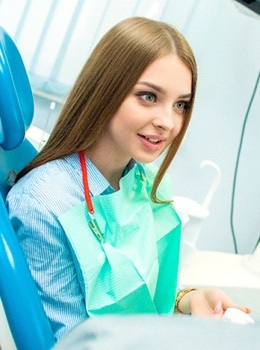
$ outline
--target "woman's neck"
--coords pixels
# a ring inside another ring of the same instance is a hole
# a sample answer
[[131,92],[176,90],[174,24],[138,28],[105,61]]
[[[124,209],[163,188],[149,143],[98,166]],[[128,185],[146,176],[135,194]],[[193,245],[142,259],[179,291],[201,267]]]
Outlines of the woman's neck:
[[90,160],[98,169],[107,180],[112,187],[116,190],[119,190],[119,182],[121,178],[126,166],[128,163],[128,161],[124,162],[120,162],[116,160],[111,156],[110,155],[109,157],[107,152],[101,152],[96,148],[90,148],[86,150],[85,149],[85,154]]

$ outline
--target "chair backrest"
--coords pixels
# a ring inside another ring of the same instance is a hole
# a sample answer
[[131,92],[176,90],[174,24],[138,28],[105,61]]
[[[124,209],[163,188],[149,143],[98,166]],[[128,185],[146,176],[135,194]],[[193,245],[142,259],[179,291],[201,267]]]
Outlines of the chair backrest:
[[0,27],[0,218],[0,295],[12,335],[18,349],[39,350],[50,350],[54,344],[54,337],[48,321],[24,256],[8,216],[4,202],[6,195],[12,184],[16,173],[35,157],[38,151],[25,138],[25,134],[33,119],[34,107],[33,96],[25,67],[19,52],[13,41],[6,31]]
[[0,157],[1,161],[0,174],[0,191],[4,197],[11,184],[12,180],[13,171],[18,171],[26,165],[37,153],[33,146],[29,142],[25,140],[25,134],[32,122],[34,111],[34,106],[31,88],[23,62],[19,52],[13,41],[3,28],[0,27]]

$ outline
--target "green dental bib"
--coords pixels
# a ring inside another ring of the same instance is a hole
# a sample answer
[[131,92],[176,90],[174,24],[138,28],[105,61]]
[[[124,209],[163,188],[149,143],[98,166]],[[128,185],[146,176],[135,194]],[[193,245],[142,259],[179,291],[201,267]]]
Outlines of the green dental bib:
[[[104,238],[104,242],[98,239],[88,225],[88,212],[85,201],[78,205],[59,217],[81,269],[84,282],[86,309],[89,316],[93,316],[105,314],[125,314],[148,313],[173,314],[177,287],[181,229],[181,222],[172,205],[168,204],[156,204],[151,201],[150,194],[155,172],[150,166],[145,168],[146,174],[145,178],[140,172],[137,163],[132,170],[120,180],[120,191],[91,198],[95,209],[95,218]],[[170,183],[164,178],[158,189],[158,198],[163,199],[169,198]]]

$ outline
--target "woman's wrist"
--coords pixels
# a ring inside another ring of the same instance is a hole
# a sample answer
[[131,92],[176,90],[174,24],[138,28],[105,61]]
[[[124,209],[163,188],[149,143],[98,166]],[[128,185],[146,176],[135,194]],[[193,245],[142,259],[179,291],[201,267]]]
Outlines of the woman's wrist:
[[191,288],[186,288],[182,290],[177,294],[175,306],[175,310],[183,314],[190,314],[191,312],[191,304],[190,302],[192,295],[197,289],[193,287],[189,287]]

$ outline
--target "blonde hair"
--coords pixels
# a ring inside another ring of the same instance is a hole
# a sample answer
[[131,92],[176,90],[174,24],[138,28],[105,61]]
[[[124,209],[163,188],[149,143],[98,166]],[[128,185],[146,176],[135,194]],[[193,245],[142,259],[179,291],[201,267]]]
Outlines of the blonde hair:
[[139,17],[134,17],[123,20],[110,29],[99,42],[88,59],[78,77],[67,99],[55,126],[45,146],[32,162],[18,174],[18,179],[33,169],[47,162],[84,150],[93,145],[136,83],[143,71],[155,60],[170,53],[174,53],[185,63],[192,73],[192,96],[190,106],[186,113],[184,124],[180,133],[169,148],[155,179],[151,196],[154,201],[159,201],[156,197],[156,190],[179,147],[189,123],[193,106],[197,79],[196,61],[189,45],[180,32],[168,24],[150,19]]

